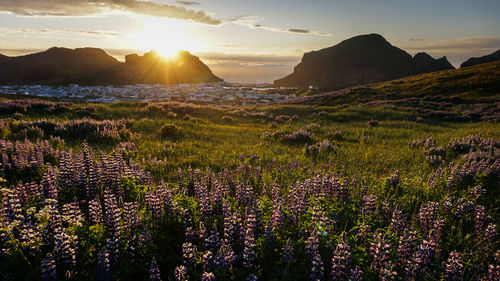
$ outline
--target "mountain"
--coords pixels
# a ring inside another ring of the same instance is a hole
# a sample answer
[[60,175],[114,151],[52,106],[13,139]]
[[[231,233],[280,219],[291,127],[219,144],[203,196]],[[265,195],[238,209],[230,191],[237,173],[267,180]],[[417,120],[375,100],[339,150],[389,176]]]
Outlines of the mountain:
[[103,50],[94,48],[81,48],[73,49],[53,47],[43,52],[16,57],[6,57],[0,65],[0,84],[50,84],[73,83],[79,83],[84,81],[85,77],[104,68],[113,66],[119,64],[117,60],[106,54]]
[[95,48],[82,48],[72,49],[55,47],[42,52],[23,56],[13,57],[0,56],[0,84],[67,84],[71,83],[82,84],[119,84],[160,83],[165,84],[188,83],[215,82],[222,80],[211,73],[209,68],[195,56],[186,51],[180,52],[176,59],[166,60],[154,52],[149,52],[142,56],[134,55],[128,55],[125,63],[120,62],[101,49]]
[[377,104],[383,104],[388,101],[401,101],[423,109],[431,109],[419,101],[437,101],[433,106],[438,110],[443,110],[454,104],[484,104],[488,106],[497,107],[500,112],[500,73],[500,61],[464,68],[416,75],[395,80],[354,87],[311,95],[298,97],[284,102],[290,104],[315,105],[351,105],[372,103]]
[[413,62],[416,68],[415,73],[416,74],[426,73],[444,70],[449,70],[454,68],[445,56],[441,58],[437,59],[432,58],[431,56],[424,52],[421,52],[416,54],[413,58]]
[[460,67],[467,67],[475,65],[489,62],[496,61],[500,60],[500,50],[497,51],[491,54],[476,58],[476,57],[471,58],[466,61],[463,63],[462,63]]
[[453,69],[445,58],[436,60],[426,54],[420,54],[414,58],[406,52],[392,45],[379,34],[369,34],[354,37],[346,40],[334,46],[317,51],[305,53],[301,61],[294,69],[293,73],[281,79],[275,81],[275,86],[305,87],[312,85],[322,88],[335,90],[353,86],[384,81],[425,72],[442,70],[444,68]]
[[153,50],[141,56],[134,54],[125,56],[125,63],[117,65],[113,67],[102,70],[96,77],[96,82],[103,82],[107,84],[172,84],[193,83],[218,82],[222,80],[214,75],[208,67],[196,56],[191,55],[188,51],[180,51],[175,58],[170,60],[165,60]]

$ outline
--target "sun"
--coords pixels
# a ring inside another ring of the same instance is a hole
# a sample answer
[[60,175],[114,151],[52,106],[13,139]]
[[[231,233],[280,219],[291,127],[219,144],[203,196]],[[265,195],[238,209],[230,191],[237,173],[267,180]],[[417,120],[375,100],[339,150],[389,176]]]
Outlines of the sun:
[[145,51],[155,50],[160,55],[166,59],[173,59],[178,55],[179,51],[184,50],[192,52],[203,50],[203,43],[195,37],[191,32],[189,32],[184,23],[177,20],[159,19],[147,19],[145,22],[144,27],[135,34],[132,39],[136,48]]

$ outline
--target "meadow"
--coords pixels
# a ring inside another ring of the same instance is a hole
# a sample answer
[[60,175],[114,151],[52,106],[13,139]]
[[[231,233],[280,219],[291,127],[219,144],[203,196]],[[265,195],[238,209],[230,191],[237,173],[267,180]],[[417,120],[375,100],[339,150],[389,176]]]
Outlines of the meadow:
[[[431,280],[500,280],[500,250],[498,241],[500,156],[500,128],[497,110],[483,105],[498,100],[498,90],[482,87],[492,92],[485,97],[477,93],[476,102],[460,103],[464,90],[454,96],[443,94],[439,103],[456,102],[449,106],[429,101],[422,112],[422,101],[408,100],[409,92],[418,92],[410,81],[374,86],[377,93],[405,93],[354,103],[347,98],[309,103],[307,97],[301,103],[254,107],[205,106],[179,103],[127,102],[108,104],[74,103],[28,97],[2,95],[0,101],[0,128],[2,223],[0,231],[0,274],[2,280]],[[462,112],[461,107],[490,109],[471,114]],[[367,92],[365,88],[352,91],[356,93]],[[407,89],[387,89],[390,85]]]

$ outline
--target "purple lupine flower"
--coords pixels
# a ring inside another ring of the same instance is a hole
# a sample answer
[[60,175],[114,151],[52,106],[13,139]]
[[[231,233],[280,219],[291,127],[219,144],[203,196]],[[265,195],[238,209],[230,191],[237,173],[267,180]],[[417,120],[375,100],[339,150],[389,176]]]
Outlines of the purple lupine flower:
[[283,248],[282,256],[284,260],[288,263],[290,263],[293,261],[294,255],[294,249],[292,243],[291,245],[291,240],[292,239],[288,238]]
[[429,202],[427,203],[422,205],[419,212],[420,226],[427,232],[431,230],[434,225],[434,221],[436,217],[439,206],[440,205],[436,202]]
[[399,170],[397,170],[390,176],[392,177],[387,178],[387,183],[389,186],[396,187],[398,185],[400,178],[400,174]]
[[381,281],[385,281],[394,280],[397,276],[397,272],[395,271],[393,263],[390,261],[389,261],[382,270],[380,274]]
[[453,198],[452,197],[448,197],[448,199],[447,197],[443,203],[442,208],[444,212],[449,214],[449,212],[450,214],[453,208],[453,201],[452,203]]
[[371,195],[367,195],[362,198],[363,208],[362,206],[361,215],[362,216],[370,217],[374,212],[376,207],[375,204],[376,200],[376,196],[372,194]]
[[106,281],[110,280],[110,270],[111,268],[109,254],[105,245],[98,254],[98,265],[97,276],[97,280],[102,281]]
[[17,193],[11,187],[10,189],[4,188],[3,190],[2,188],[3,208],[2,221],[7,225],[11,224],[11,223],[15,224],[19,224],[23,217],[22,214],[22,210],[21,201]]
[[200,221],[200,224],[198,232],[198,239],[202,240],[200,241],[205,241],[205,240],[207,236],[207,231],[205,226],[202,221],[201,223]]
[[121,211],[117,204],[116,198],[114,194],[113,195],[109,189],[107,189],[104,194],[104,199],[105,219],[106,225],[114,237],[120,237],[120,227]]
[[475,230],[477,235],[480,236],[483,231],[484,227],[487,222],[487,219],[484,206],[480,205],[476,205],[475,208],[474,220],[475,224]]
[[312,258],[311,265],[310,280],[315,281],[319,281],[323,279],[324,273],[324,267],[323,262],[319,253],[320,252],[316,252],[313,256]]
[[208,270],[212,268],[215,265],[216,259],[214,255],[210,250],[206,250],[204,253],[202,258],[202,262],[204,270]]
[[464,217],[464,216],[473,212],[474,210],[474,203],[470,201],[467,201],[463,198],[459,198],[456,203],[455,212],[455,216],[458,218]]
[[497,234],[496,225],[492,223],[490,223],[486,228],[484,232],[483,239],[482,238],[483,244],[483,249],[487,251],[489,251],[493,249],[493,245],[496,243],[497,239]]
[[236,260],[236,256],[230,244],[225,241],[224,241],[219,250],[219,252],[216,259],[216,264],[219,268],[224,269],[230,267]]
[[387,268],[387,264],[389,260],[390,250],[390,246],[381,232],[379,232],[374,234],[373,241],[370,248],[370,254],[372,257],[373,262],[372,265],[374,272],[380,273],[383,269]]
[[348,281],[362,281],[363,279],[362,277],[363,273],[360,267],[358,266],[357,266],[353,268],[352,267]]
[[429,267],[434,257],[436,245],[434,241],[423,240],[414,254],[412,259],[406,261],[405,270],[405,278],[413,280],[419,276],[420,272]]
[[24,250],[32,256],[35,256],[39,248],[41,240],[41,234],[39,230],[39,225],[33,225],[28,217],[24,218],[22,223],[20,228],[21,228],[19,240]]
[[251,273],[247,276],[246,281],[258,281],[258,279],[256,275],[252,273]]
[[174,277],[175,281],[187,281],[187,270],[185,266],[181,265],[177,267],[176,267],[174,271]]
[[150,191],[146,192],[146,202],[147,210],[151,212],[151,216],[155,219],[159,219],[161,216],[161,205],[160,196],[154,191]]
[[201,277],[201,281],[214,281],[215,279],[215,275],[213,273],[209,272],[204,272]]
[[212,253],[216,253],[218,250],[220,246],[220,240],[216,224],[214,223],[213,227],[210,233],[205,239],[205,249],[212,251]]
[[482,185],[478,185],[473,187],[470,189],[470,195],[472,199],[476,201],[483,197],[486,193],[486,189],[481,186]]
[[237,238],[236,219],[236,215],[235,217],[232,213],[231,208],[229,201],[225,200],[223,203],[223,212],[224,220],[223,218],[224,230],[224,236],[223,234],[224,239],[228,241],[233,247],[236,243]]
[[461,281],[462,279],[462,273],[463,267],[461,255],[460,253],[453,251],[450,254],[446,264],[445,265],[444,279],[446,280],[453,281]]
[[284,213],[283,213],[281,205],[273,205],[273,213],[271,219],[272,220],[273,232],[282,227],[284,223]]
[[92,200],[89,201],[89,221],[94,224],[101,223],[102,223],[103,219],[102,208],[101,203],[98,196],[96,196],[96,198]]
[[161,281],[161,275],[158,263],[157,263],[155,258],[153,256],[151,263],[149,272],[149,276],[151,281]]
[[318,252],[319,252],[319,242],[318,238],[314,235],[313,236],[309,236],[306,242],[306,249],[307,255],[309,260],[312,260],[313,256]]
[[198,239],[198,232],[191,227],[187,227],[185,230],[185,242],[195,243]]
[[50,253],[47,253],[45,258],[42,260],[41,265],[42,280],[45,281],[56,281],[57,279],[56,266],[55,261],[53,257]]
[[442,236],[445,223],[445,220],[442,218],[438,216],[434,221],[434,224],[430,232],[429,233],[428,239],[436,244],[440,241],[441,237]]
[[64,221],[70,226],[77,225],[81,225],[83,218],[82,212],[81,212],[76,198],[75,196],[74,201],[74,202],[66,204],[63,205],[63,221]]
[[317,232],[317,235],[326,235],[329,231],[329,221],[327,216],[325,212],[319,203],[320,202],[317,202],[313,209],[312,218],[312,223],[314,227]]
[[133,229],[138,228],[140,225],[140,219],[138,211],[138,203],[136,202],[125,202],[123,206],[123,228],[130,232],[132,228]]
[[391,232],[398,234],[402,232],[405,226],[405,218],[401,210],[397,207],[396,207],[393,212],[392,217],[390,228]]
[[488,270],[488,272],[485,279],[487,281],[496,281],[500,280],[500,265],[489,265]]
[[416,232],[405,229],[403,233],[399,238],[399,241],[397,251],[397,260],[399,265],[402,266],[409,260],[411,259],[416,246],[415,244],[416,242]]
[[349,245],[344,241],[344,237],[341,237],[333,254],[332,261],[332,268],[331,272],[332,280],[347,280],[351,269],[351,252],[350,254],[351,249]]
[[257,223],[255,213],[253,209],[247,207],[245,222],[246,228],[244,241],[243,260],[243,266],[249,269],[253,268],[253,263],[255,252],[254,254],[255,246],[255,241],[256,221]]
[[117,264],[118,263],[119,253],[119,239],[116,237],[113,237],[106,239],[106,247],[107,251],[109,254],[110,261],[113,266]]
[[55,250],[58,256],[66,267],[66,269],[73,269],[76,264],[77,237],[75,236],[66,234],[65,230],[61,229],[54,237],[55,243]]
[[189,265],[195,264],[194,263],[197,255],[197,251],[196,246],[189,242],[185,242],[187,243],[183,243],[182,250],[184,262],[184,264]]
[[371,230],[371,229],[370,225],[365,223],[366,222],[362,222],[359,226],[357,235],[358,241],[363,242],[365,241],[368,235],[368,234]]

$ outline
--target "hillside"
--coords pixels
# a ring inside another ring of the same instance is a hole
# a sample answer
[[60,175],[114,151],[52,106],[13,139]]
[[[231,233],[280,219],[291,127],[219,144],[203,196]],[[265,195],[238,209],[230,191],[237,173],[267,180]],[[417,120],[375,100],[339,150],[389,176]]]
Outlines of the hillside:
[[57,85],[74,83],[79,84],[137,84],[158,83],[165,84],[188,83],[218,82],[222,80],[215,76],[207,66],[196,57],[185,51],[180,53],[175,59],[166,60],[152,52],[147,53],[143,56],[133,55],[127,55],[128,58],[137,57],[133,63],[129,60],[124,63],[118,61],[101,49],[93,48],[82,48],[72,49],[55,47],[42,52],[23,56],[13,57],[0,56],[0,85],[33,84],[53,84]]
[[491,54],[480,57],[474,57],[469,59],[460,65],[462,66],[460,67],[467,67],[479,64],[495,61],[499,61],[500,59],[500,50],[497,51]]
[[293,73],[281,79],[275,81],[275,86],[300,87],[307,87],[311,85],[325,89],[336,90],[348,87],[390,80],[410,75],[448,69],[454,69],[445,57],[437,60],[424,53],[417,54],[414,59],[406,52],[392,45],[379,34],[369,34],[354,37],[346,40],[334,46],[317,51],[305,53],[301,61],[294,69]]
[[309,96],[302,97],[284,102],[288,104],[331,105],[357,105],[384,104],[406,108],[420,112],[423,117],[438,117],[447,112],[453,112],[453,118],[479,118],[486,117],[497,120],[500,116],[500,61],[475,66],[468,68],[443,71],[407,77],[403,79],[357,87]]

